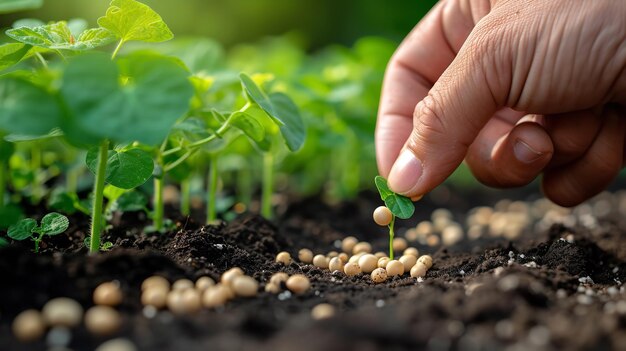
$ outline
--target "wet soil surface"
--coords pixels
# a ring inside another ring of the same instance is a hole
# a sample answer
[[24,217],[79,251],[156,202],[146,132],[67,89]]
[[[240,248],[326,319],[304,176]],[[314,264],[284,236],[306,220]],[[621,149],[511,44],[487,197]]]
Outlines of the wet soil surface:
[[[385,230],[373,226],[370,216],[376,202],[370,197],[351,203],[329,206],[315,200],[294,203],[275,224],[253,215],[245,215],[228,224],[202,226],[190,219],[179,219],[177,229],[163,235],[141,235],[143,217],[135,214],[120,216],[104,239],[115,243],[113,250],[94,256],[87,256],[82,242],[88,222],[85,218],[74,218],[70,234],[48,239],[40,255],[31,254],[29,243],[20,243],[0,251],[0,350],[47,350],[45,339],[31,344],[19,344],[11,334],[10,327],[14,315],[28,308],[40,308],[51,298],[62,296],[74,298],[86,308],[92,306],[91,295],[96,286],[104,281],[119,280],[126,298],[119,308],[124,317],[124,328],[117,336],[129,338],[142,350],[496,350],[626,350],[626,229],[620,219],[600,220],[594,228],[554,225],[547,230],[527,232],[515,240],[494,239],[464,240],[450,248],[435,248],[409,243],[434,257],[434,265],[422,282],[407,276],[392,278],[381,284],[373,284],[368,275],[351,277],[295,262],[286,267],[273,261],[277,252],[286,250],[296,257],[299,248],[308,247],[318,254],[337,249],[338,240],[351,234],[372,243],[375,251],[386,250]],[[311,279],[311,290],[301,295],[260,293],[255,299],[236,299],[219,309],[205,309],[195,315],[180,317],[163,310],[151,318],[144,316],[140,302],[140,284],[147,277],[158,273],[172,281],[184,277],[192,279],[205,275],[218,279],[221,273],[232,267],[240,267],[263,285],[274,272],[302,273]],[[74,350],[92,350],[107,339],[91,336],[83,326],[73,330],[70,348]],[[311,318],[310,311],[315,305],[326,302],[335,306],[337,312],[333,318],[316,321]],[[431,204],[418,207],[417,217],[427,217],[432,209]],[[411,221],[399,225],[416,225]]]

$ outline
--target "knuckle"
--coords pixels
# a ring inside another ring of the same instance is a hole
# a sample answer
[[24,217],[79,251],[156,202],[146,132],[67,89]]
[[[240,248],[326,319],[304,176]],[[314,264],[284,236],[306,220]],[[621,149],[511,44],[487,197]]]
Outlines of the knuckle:
[[442,110],[440,104],[431,95],[427,95],[416,107],[414,113],[414,123],[417,134],[421,138],[435,138],[447,135],[447,128],[442,116]]

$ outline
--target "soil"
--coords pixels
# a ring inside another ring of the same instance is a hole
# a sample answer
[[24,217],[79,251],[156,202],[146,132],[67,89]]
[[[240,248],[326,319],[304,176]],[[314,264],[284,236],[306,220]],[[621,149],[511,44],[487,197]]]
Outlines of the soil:
[[[555,225],[548,230],[527,232],[514,241],[499,239],[465,240],[450,248],[432,248],[413,243],[423,253],[433,254],[434,265],[422,282],[407,276],[393,278],[382,284],[373,284],[368,275],[351,277],[297,263],[286,266],[273,262],[277,252],[287,250],[296,258],[298,249],[306,247],[319,254],[337,249],[338,240],[350,234],[373,243],[375,251],[385,250],[387,242],[385,230],[372,224],[371,213],[379,201],[371,194],[364,194],[354,201],[330,206],[317,198],[293,202],[274,224],[254,215],[243,215],[228,224],[202,226],[192,219],[178,216],[177,228],[164,235],[143,235],[140,229],[147,224],[143,214],[118,215],[104,239],[115,243],[112,251],[93,256],[87,255],[82,243],[88,223],[87,217],[73,217],[69,234],[46,239],[40,255],[32,254],[29,241],[0,250],[0,350],[46,350],[46,340],[28,344],[18,343],[11,334],[10,327],[14,315],[28,308],[40,308],[51,298],[62,296],[74,298],[87,308],[92,305],[91,296],[93,289],[102,282],[116,280],[120,282],[126,298],[120,307],[125,323],[119,336],[129,338],[142,350],[472,350],[626,350],[626,344],[626,258],[626,227],[619,217],[604,219],[593,228]],[[216,279],[230,267],[239,267],[263,284],[275,272],[302,273],[311,279],[311,290],[301,295],[260,293],[257,298],[233,300],[223,307],[183,317],[162,311],[152,318],[145,317],[139,300],[140,284],[146,277],[157,274],[172,280],[208,275]],[[91,336],[83,326],[73,330],[70,348],[74,350],[92,350],[107,339]],[[324,301],[336,307],[336,316],[318,322],[310,317],[311,308]],[[427,201],[418,205],[416,219],[397,223],[407,227],[430,215],[435,205]],[[451,198],[455,211],[462,213],[469,208]]]

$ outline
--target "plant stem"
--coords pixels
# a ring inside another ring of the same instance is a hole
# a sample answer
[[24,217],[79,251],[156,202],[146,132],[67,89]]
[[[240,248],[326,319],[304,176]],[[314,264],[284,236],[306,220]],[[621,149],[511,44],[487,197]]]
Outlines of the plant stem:
[[217,155],[210,155],[210,166],[208,182],[207,197],[207,224],[211,224],[217,219],[216,210],[216,203],[217,195],[216,197],[217,189],[218,178],[217,163]]
[[163,229],[164,215],[163,190],[164,183],[163,178],[159,177],[154,177],[154,196],[153,200],[154,216],[153,218],[155,230],[159,232]]
[[125,40],[121,39],[115,49],[111,57],[111,60],[114,60],[121,48],[124,43],[124,41]]
[[7,168],[3,163],[1,164],[0,165],[0,208],[3,208],[5,205],[5,196],[7,183],[6,174]]
[[263,158],[263,168],[262,191],[262,197],[261,214],[267,219],[272,219],[273,215],[272,210],[272,201],[274,182],[274,158],[272,152],[265,152]]
[[191,186],[191,182],[190,177],[188,177],[183,180],[182,180],[180,185],[181,189],[180,206],[181,213],[186,216],[190,216],[190,200]]
[[78,167],[74,167],[69,170],[68,171],[66,177],[66,191],[69,193],[77,193],[78,185],[78,180],[80,173],[81,169]]
[[34,239],[35,247],[34,253],[39,253],[40,242],[41,242],[44,235],[44,233],[40,233],[39,236]]
[[45,59],[38,51],[37,53],[36,51],[35,56],[41,63],[43,67],[47,69],[48,67],[47,61]]
[[393,242],[394,236],[394,232],[395,216],[392,215],[392,219],[389,225],[388,224],[389,230],[389,256],[390,260],[393,260],[394,258]]
[[99,153],[97,163],[96,176],[93,193],[94,193],[92,209],[91,237],[90,244],[90,253],[98,252],[100,248],[100,240],[102,221],[103,194],[107,164],[109,141],[107,140],[103,140],[99,148]]

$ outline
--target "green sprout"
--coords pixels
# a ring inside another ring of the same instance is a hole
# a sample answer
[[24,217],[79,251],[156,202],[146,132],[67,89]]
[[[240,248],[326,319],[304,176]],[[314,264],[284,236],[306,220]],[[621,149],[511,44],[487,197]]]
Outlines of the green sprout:
[[394,258],[394,253],[393,246],[394,232],[395,218],[407,219],[414,215],[415,207],[412,201],[407,197],[398,194],[389,189],[386,179],[380,176],[375,176],[375,184],[383,201],[384,201],[386,207],[392,214],[388,225],[389,231],[389,257],[392,261]]
[[42,218],[40,227],[37,225],[37,221],[31,218],[23,219],[13,226],[10,227],[7,234],[13,240],[21,241],[29,238],[34,241],[35,245],[34,253],[38,253],[40,244],[44,236],[52,236],[60,234],[66,231],[69,225],[69,221],[67,217],[58,213],[53,212],[46,215]]

